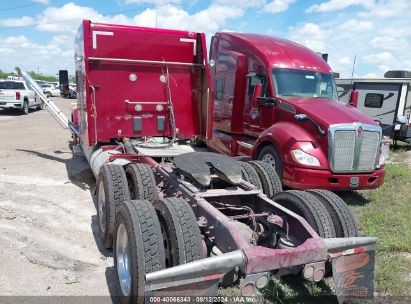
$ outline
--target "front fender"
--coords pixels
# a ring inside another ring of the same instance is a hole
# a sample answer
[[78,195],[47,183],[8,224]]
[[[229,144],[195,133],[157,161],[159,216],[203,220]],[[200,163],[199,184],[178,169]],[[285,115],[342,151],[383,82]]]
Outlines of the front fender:
[[[315,156],[320,161],[321,167],[310,167],[314,169],[328,169],[328,152],[323,150],[319,142],[308,132],[300,126],[290,122],[280,122],[273,125],[262,132],[259,137],[253,148],[252,155],[253,159],[257,158],[258,154],[262,147],[266,146],[268,144],[273,144],[277,150],[281,158],[282,162],[297,166],[301,166],[301,164],[296,163],[291,156],[290,151],[296,149],[300,149],[311,155]],[[311,166],[303,166],[308,168]]]

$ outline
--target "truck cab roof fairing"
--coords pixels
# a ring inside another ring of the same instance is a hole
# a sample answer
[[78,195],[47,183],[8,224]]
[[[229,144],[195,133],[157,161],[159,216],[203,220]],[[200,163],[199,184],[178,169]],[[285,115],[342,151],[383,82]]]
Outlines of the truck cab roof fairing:
[[272,68],[288,68],[293,69],[317,71],[325,73],[332,73],[330,66],[316,53],[308,48],[289,40],[281,38],[277,38],[254,34],[232,33],[217,33],[224,39],[226,43],[238,45],[239,44],[250,53],[253,53],[262,59],[266,64]]

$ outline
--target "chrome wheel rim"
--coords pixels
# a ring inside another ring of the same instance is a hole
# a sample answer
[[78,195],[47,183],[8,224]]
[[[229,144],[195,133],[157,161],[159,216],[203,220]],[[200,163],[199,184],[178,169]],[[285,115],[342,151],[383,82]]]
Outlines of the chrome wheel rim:
[[98,208],[99,222],[100,228],[103,233],[105,232],[106,221],[105,214],[105,192],[104,188],[103,181],[100,181],[99,185],[98,196]]
[[124,224],[122,223],[118,226],[117,235],[116,248],[117,268],[117,272],[120,285],[123,295],[128,296],[131,290],[131,264],[129,252],[128,239],[127,231]]
[[275,159],[273,155],[271,154],[266,154],[264,155],[263,156],[261,160],[262,160],[262,161],[267,163],[273,167],[275,167]]
[[27,113],[28,113],[28,105],[26,102],[24,105],[24,112]]

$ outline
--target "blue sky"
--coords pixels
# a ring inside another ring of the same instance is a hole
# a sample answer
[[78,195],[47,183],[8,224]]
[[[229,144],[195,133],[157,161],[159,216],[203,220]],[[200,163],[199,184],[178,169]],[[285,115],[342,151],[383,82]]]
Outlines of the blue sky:
[[39,70],[45,74],[56,74],[59,69],[68,69],[72,74],[74,69],[73,50],[74,33],[82,19],[112,23],[146,26],[172,28],[206,32],[208,38],[217,31],[234,31],[256,33],[287,38],[307,46],[315,51],[329,53],[329,62],[335,72],[340,72],[342,76],[350,77],[354,58],[356,55],[355,77],[382,77],[385,71],[391,69],[404,69],[411,70],[411,1],[407,0],[233,0],[186,1],[182,0],[72,0],[15,0],[0,2],[0,69],[11,72],[17,64],[27,70]]

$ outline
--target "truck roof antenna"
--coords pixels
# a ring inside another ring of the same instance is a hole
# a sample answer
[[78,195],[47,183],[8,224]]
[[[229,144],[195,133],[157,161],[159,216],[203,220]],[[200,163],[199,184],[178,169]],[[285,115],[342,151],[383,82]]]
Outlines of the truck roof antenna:
[[351,86],[353,82],[353,77],[355,68],[356,56],[356,54],[355,54],[353,62],[352,70],[351,81]]

